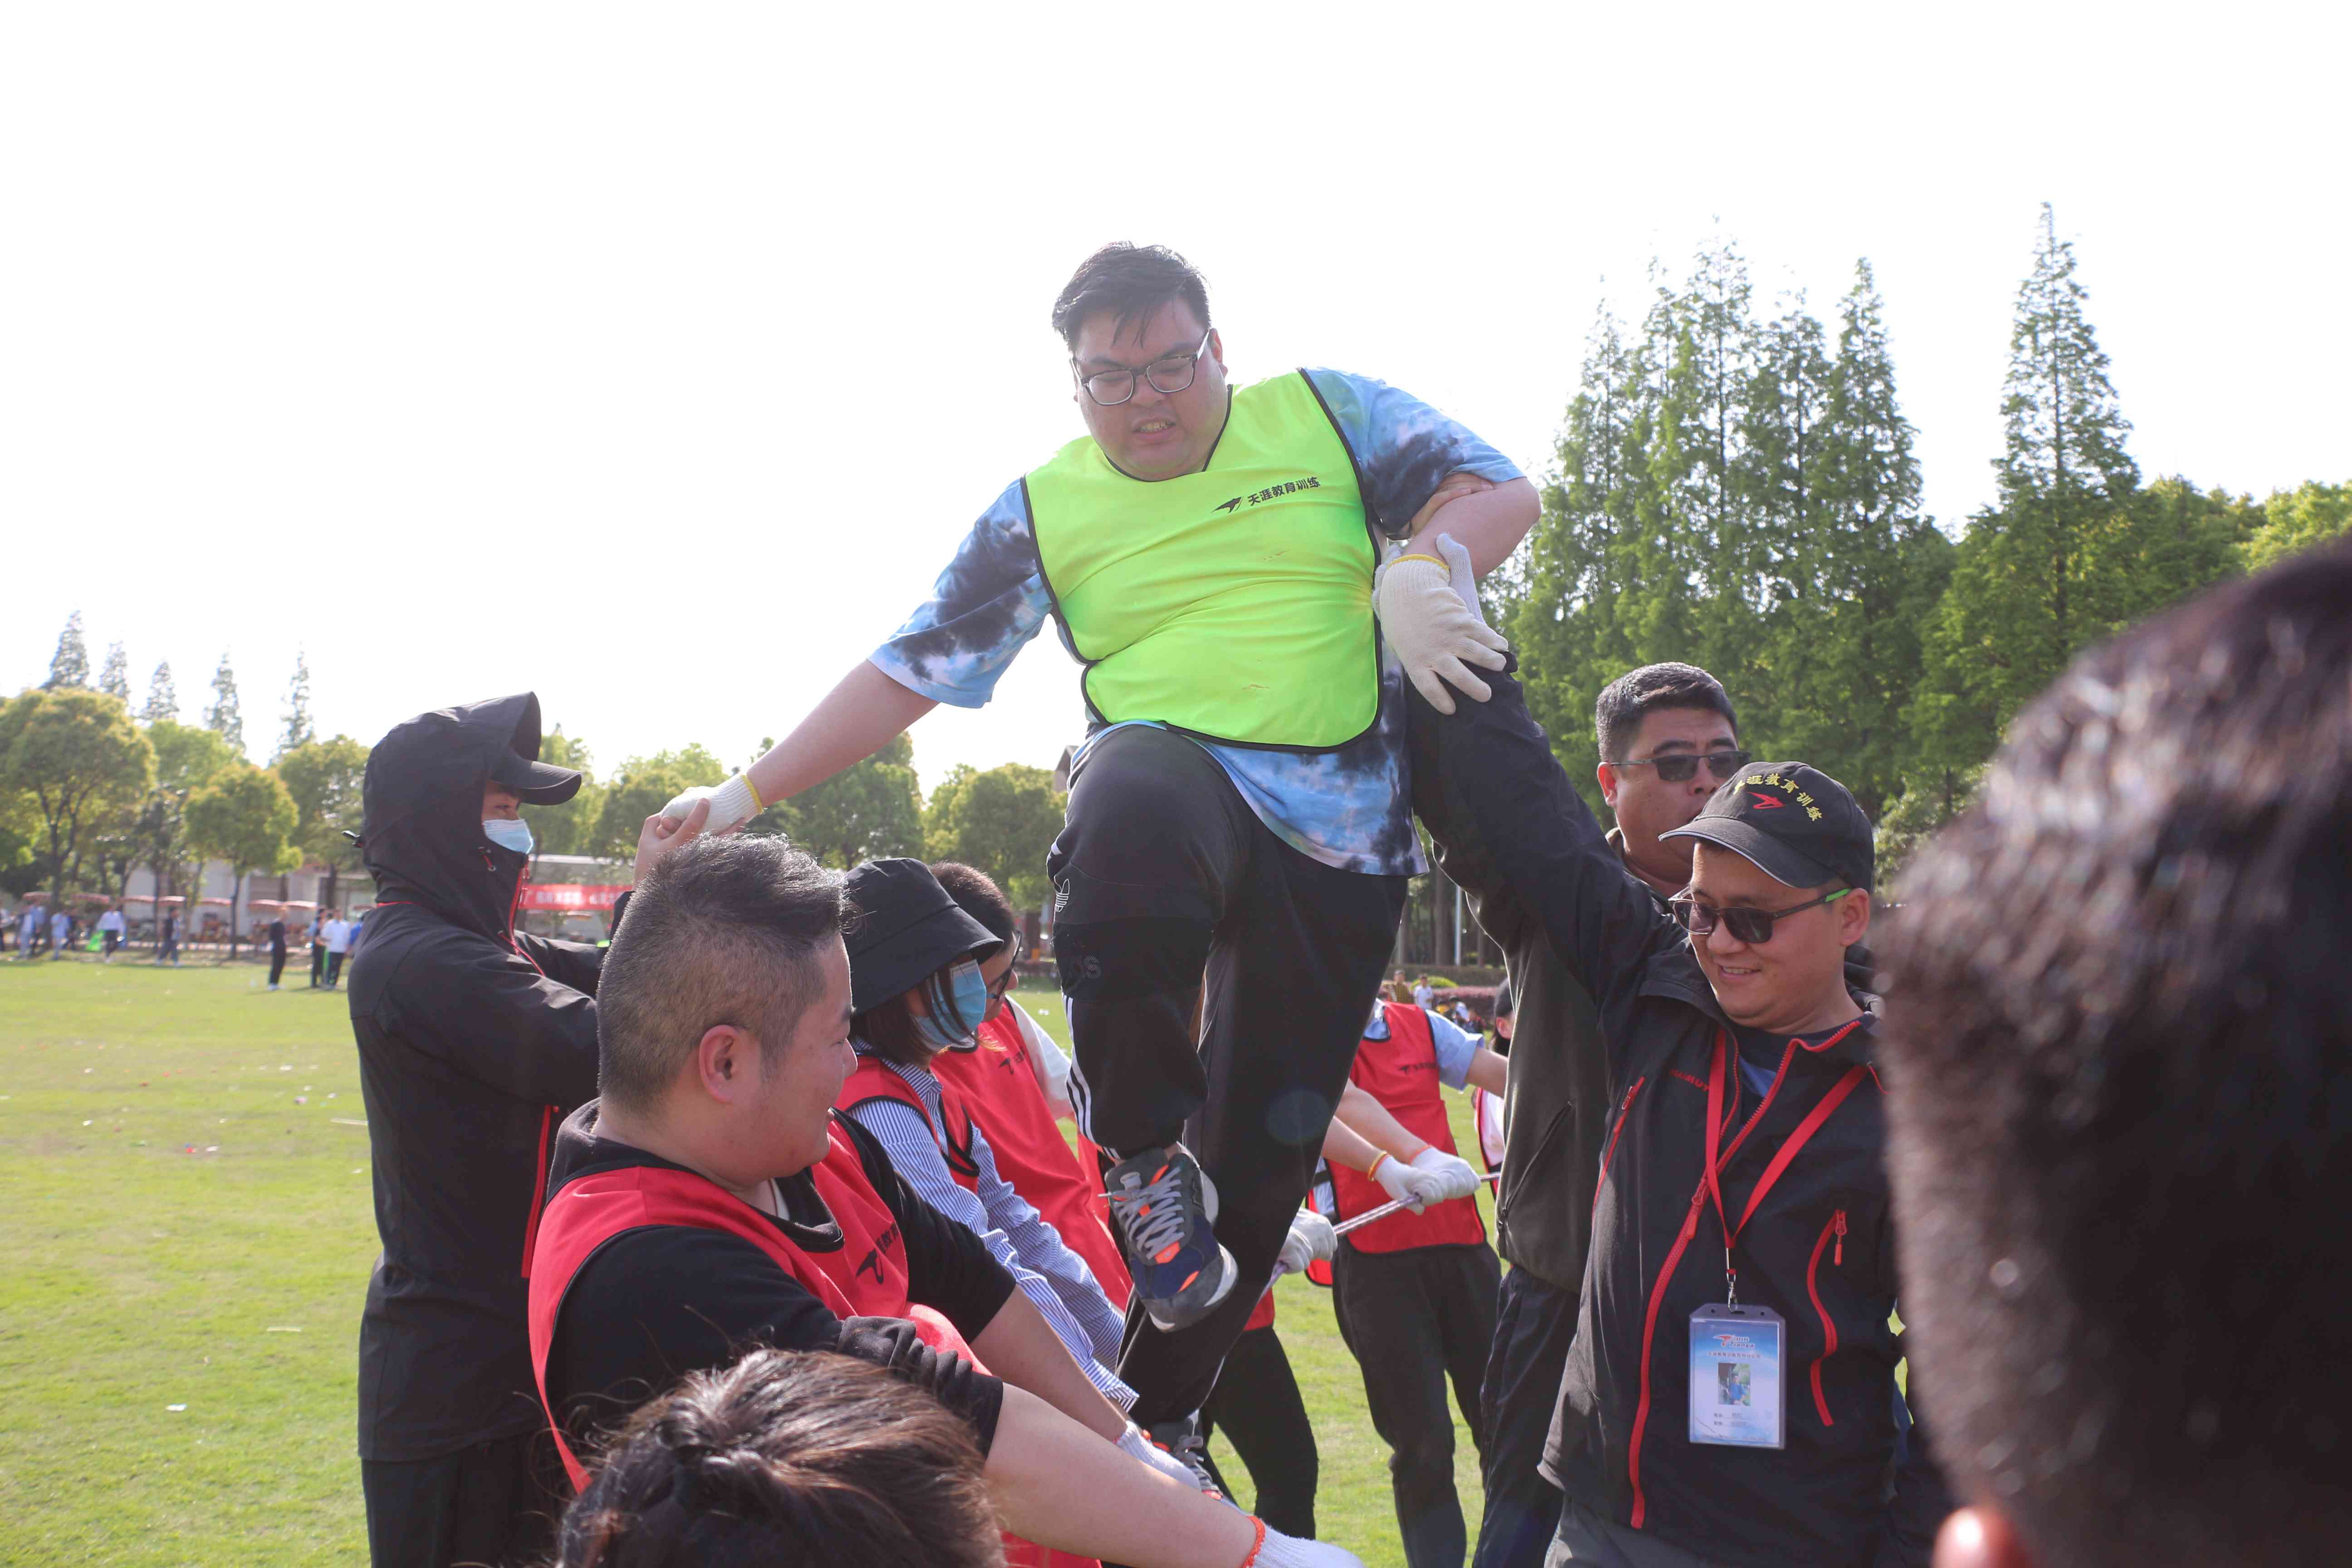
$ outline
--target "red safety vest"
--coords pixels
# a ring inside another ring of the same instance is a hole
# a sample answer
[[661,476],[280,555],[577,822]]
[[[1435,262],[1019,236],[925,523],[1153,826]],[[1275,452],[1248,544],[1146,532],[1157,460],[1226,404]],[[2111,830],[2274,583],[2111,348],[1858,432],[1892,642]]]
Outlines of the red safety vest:
[[971,1115],[958,1089],[941,1078],[941,1117],[947,1135],[943,1143],[919,1092],[878,1057],[860,1053],[856,1069],[846,1079],[834,1109],[846,1115],[858,1106],[878,1099],[895,1100],[910,1107],[927,1128],[930,1128],[954,1182],[977,1194],[979,1169],[974,1153]]
[[951,1089],[985,1132],[1000,1175],[1055,1228],[1066,1246],[1086,1261],[1111,1304],[1124,1311],[1132,1290],[1126,1261],[1108,1228],[1097,1166],[1083,1166],[1049,1109],[1017,1020],[1009,1006],[980,1027],[976,1049],[943,1051],[932,1059],[931,1069],[945,1089]]
[[[902,1231],[887,1205],[873,1189],[855,1144],[837,1126],[830,1131],[828,1155],[811,1170],[817,1194],[843,1235],[839,1249],[812,1256],[749,1205],[698,1174],[667,1168],[633,1167],[585,1176],[566,1184],[548,1205],[537,1235],[529,1301],[529,1337],[538,1390],[573,1490],[584,1489],[588,1477],[554,1418],[546,1392],[546,1364],[563,1298],[578,1271],[604,1243],[621,1233],[651,1226],[685,1226],[725,1231],[752,1244],[841,1319],[857,1316],[901,1318],[913,1321],[923,1343],[986,1368],[955,1328],[933,1310],[910,1303]],[[1006,1534],[1007,1563],[1016,1568],[1098,1568],[1098,1560],[1056,1552]]]
[[[1407,1131],[1450,1154],[1455,1151],[1439,1078],[1437,1058],[1427,1015],[1418,1006],[1384,1002],[1381,1005],[1389,1029],[1386,1040],[1361,1039],[1349,1078],[1381,1104]],[[1387,1252],[1428,1246],[1484,1244],[1486,1237],[1475,1196],[1432,1205],[1418,1215],[1403,1210],[1350,1233],[1347,1240],[1361,1252]],[[1340,1221],[1390,1202],[1388,1194],[1374,1179],[1334,1163],[1331,1173]]]

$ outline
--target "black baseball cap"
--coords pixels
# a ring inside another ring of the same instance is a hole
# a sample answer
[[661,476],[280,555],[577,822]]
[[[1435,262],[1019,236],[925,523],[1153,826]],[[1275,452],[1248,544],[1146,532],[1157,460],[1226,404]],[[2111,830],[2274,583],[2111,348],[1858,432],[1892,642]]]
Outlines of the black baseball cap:
[[852,1012],[863,1014],[912,987],[957,959],[998,948],[1002,941],[956,903],[922,860],[893,857],[860,864],[846,875],[844,892],[856,912],[844,937],[852,972]]
[[1685,826],[1659,835],[1661,840],[1686,837],[1735,851],[1782,883],[1803,889],[1839,879],[1864,891],[1873,889],[1874,875],[1874,835],[1869,819],[1843,784],[1805,763],[1785,762],[1754,764],[1717,788],[1696,817]]

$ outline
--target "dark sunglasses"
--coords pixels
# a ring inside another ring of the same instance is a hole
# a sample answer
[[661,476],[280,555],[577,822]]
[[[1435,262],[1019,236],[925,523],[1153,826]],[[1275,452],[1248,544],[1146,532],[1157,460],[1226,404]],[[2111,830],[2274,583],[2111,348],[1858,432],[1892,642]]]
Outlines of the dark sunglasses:
[[1652,766],[1657,770],[1656,775],[1663,783],[1690,783],[1703,760],[1717,783],[1727,781],[1747,764],[1752,754],[1744,751],[1717,751],[1701,756],[1696,753],[1684,753],[1644,759],[1630,759],[1611,765],[1618,767]]
[[1749,945],[1760,944],[1770,941],[1777,920],[1830,903],[1859,889],[1847,887],[1801,904],[1774,911],[1745,908],[1720,909],[1701,902],[1685,892],[1669,900],[1669,907],[1677,923],[1694,937],[1710,935],[1720,922],[1736,940]]

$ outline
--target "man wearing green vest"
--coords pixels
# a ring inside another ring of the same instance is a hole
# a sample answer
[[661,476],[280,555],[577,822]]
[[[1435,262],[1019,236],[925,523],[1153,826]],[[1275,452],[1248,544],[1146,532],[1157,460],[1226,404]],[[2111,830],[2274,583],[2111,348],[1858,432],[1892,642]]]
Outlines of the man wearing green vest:
[[1196,1411],[1270,1276],[1356,1052],[1363,998],[1380,982],[1411,875],[1423,871],[1405,768],[1405,680],[1442,711],[1489,693],[1470,667],[1502,668],[1503,641],[1476,620],[1448,582],[1498,564],[1536,520],[1536,491],[1511,463],[1470,432],[1392,386],[1333,371],[1292,371],[1234,386],[1200,274],[1166,248],[1112,245],[1081,264],[1053,308],[1087,433],[1005,489],[982,516],[923,605],[776,748],[708,795],[720,832],[869,755],[940,702],[976,708],[1050,615],[1078,661],[1090,729],[1074,766],[1066,826],[1051,853],[1056,954],[1075,1039],[1072,1098],[1087,1134],[1114,1160],[1105,1182],[1137,1285],[1121,1367],[1147,1426]]

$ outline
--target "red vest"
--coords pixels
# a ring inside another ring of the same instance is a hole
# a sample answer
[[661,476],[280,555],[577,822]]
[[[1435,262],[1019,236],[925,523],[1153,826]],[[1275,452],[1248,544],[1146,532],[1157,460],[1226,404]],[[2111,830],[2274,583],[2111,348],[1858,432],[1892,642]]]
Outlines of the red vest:
[[[909,1106],[928,1129],[934,1126],[919,1093],[879,1058],[860,1053],[856,1070],[847,1078],[834,1107],[845,1115],[858,1106],[878,1099],[893,1099]],[[971,1116],[958,1089],[940,1076],[941,1119],[946,1128],[946,1142],[940,1146],[950,1175],[958,1184],[976,1194],[979,1170],[974,1154]],[[933,1129],[934,1142],[940,1142],[938,1130]]]
[[[830,1131],[830,1152],[812,1171],[816,1192],[843,1234],[843,1246],[834,1253],[806,1254],[749,1205],[698,1175],[671,1169],[635,1167],[583,1177],[569,1184],[550,1202],[538,1229],[529,1304],[529,1336],[538,1389],[573,1490],[583,1489],[588,1478],[554,1417],[547,1398],[546,1364],[563,1297],[576,1273],[605,1241],[624,1232],[650,1226],[688,1226],[727,1231],[752,1244],[839,1316],[896,1317],[912,1321],[923,1343],[986,1368],[951,1324],[930,1309],[911,1304],[902,1237],[896,1218],[868,1181],[856,1148],[837,1126]],[[1090,1568],[1097,1560],[1055,1552],[1006,1534],[1004,1543],[1009,1568]]]
[[1082,1164],[1049,1109],[1018,1023],[1009,1006],[981,1026],[976,1049],[941,1051],[929,1065],[944,1088],[956,1093],[986,1133],[1000,1175],[1055,1228],[1066,1247],[1086,1261],[1111,1304],[1124,1311],[1132,1290],[1125,1260],[1108,1228],[1097,1166]]
[[567,1471],[576,1490],[587,1481],[584,1469],[568,1446],[546,1398],[546,1363],[562,1300],[578,1270],[604,1242],[626,1231],[654,1226],[683,1226],[726,1231],[755,1246],[840,1318],[874,1315],[915,1321],[923,1342],[979,1363],[954,1328],[936,1313],[910,1304],[903,1243],[898,1221],[867,1180],[856,1145],[836,1126],[827,1156],[811,1170],[816,1190],[842,1233],[844,1245],[835,1252],[808,1255],[751,1205],[698,1174],[660,1167],[632,1167],[584,1176],[567,1184],[547,1205],[536,1237],[528,1311],[530,1342],[539,1390]]
[[[1381,1005],[1389,1029],[1386,1040],[1361,1039],[1350,1074],[1351,1080],[1376,1099],[1408,1132],[1451,1154],[1455,1149],[1441,1089],[1436,1054],[1427,1015],[1418,1006],[1384,1002]],[[1484,1244],[1486,1235],[1475,1196],[1432,1205],[1420,1215],[1402,1210],[1350,1233],[1347,1240],[1362,1252],[1387,1252],[1428,1246]],[[1367,1212],[1390,1201],[1387,1192],[1370,1177],[1334,1163],[1331,1169],[1339,1220]]]

